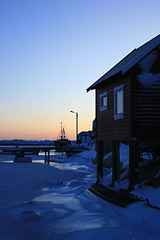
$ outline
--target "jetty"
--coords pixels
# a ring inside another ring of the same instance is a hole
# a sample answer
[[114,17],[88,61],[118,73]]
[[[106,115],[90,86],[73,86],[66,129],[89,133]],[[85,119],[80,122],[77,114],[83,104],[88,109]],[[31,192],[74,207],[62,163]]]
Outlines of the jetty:
[[50,160],[51,150],[55,150],[55,152],[59,152],[66,153],[67,156],[69,156],[75,153],[77,153],[82,151],[85,149],[82,147],[78,147],[70,145],[71,146],[18,146],[10,147],[6,146],[0,147],[0,154],[7,155],[7,154],[11,154],[15,155],[15,157],[14,161],[17,162],[30,162],[32,161],[31,158],[27,157],[26,155],[37,155],[41,152],[43,152],[45,153],[45,157],[44,162],[46,163],[50,163]]

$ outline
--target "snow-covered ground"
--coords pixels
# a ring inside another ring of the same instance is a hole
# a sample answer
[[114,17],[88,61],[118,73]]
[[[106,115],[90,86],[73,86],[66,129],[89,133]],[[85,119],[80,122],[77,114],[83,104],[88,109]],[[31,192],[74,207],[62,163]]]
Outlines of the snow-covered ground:
[[[85,151],[68,158],[65,156],[50,156],[53,161],[50,165],[44,163],[44,156],[32,156],[33,163],[12,163],[14,156],[6,155],[7,156],[0,155],[0,174],[1,178],[0,187],[0,240],[56,240],[77,240],[102,239],[115,240],[119,239],[128,240],[160,240],[160,229],[159,225],[160,219],[160,211],[150,207],[144,202],[139,202],[129,205],[126,209],[104,201],[89,192],[88,188],[96,182],[96,166],[92,163],[91,159],[95,157],[95,152],[93,148],[91,151]],[[153,201],[155,205],[159,204],[160,194],[160,190],[149,187],[139,188],[136,185],[135,193],[146,198]],[[126,156],[127,150],[123,148],[122,155]]]

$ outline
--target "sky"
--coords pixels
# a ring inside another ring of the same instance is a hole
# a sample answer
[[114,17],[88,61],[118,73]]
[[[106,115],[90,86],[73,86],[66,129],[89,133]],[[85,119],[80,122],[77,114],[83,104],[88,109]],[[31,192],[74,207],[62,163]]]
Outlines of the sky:
[[75,133],[76,114],[71,113],[70,110],[78,112],[79,118],[79,132],[91,130],[93,121],[95,117],[95,92],[91,91],[87,94],[86,89],[131,51],[148,41],[159,34],[159,30],[160,14],[159,15],[160,4],[160,0],[26,0],[0,0],[0,139],[53,140],[59,135],[61,122],[65,128],[68,138],[72,140],[76,138]]

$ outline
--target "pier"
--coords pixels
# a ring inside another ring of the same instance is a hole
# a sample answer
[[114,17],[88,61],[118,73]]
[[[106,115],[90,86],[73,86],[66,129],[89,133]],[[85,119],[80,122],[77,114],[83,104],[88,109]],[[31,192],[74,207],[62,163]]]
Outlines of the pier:
[[[45,163],[49,164],[50,162],[51,150],[55,150],[57,152],[62,152],[69,156],[75,153],[77,153],[83,151],[84,149],[80,147],[74,147],[70,146],[64,147],[46,146],[22,146],[8,147],[2,146],[4,147],[0,147],[0,154],[11,154],[15,155],[15,162],[23,162],[23,158],[25,163],[27,158],[25,155],[27,154],[34,155],[38,154],[37,155],[41,152],[43,152],[45,153],[45,157],[44,162]],[[32,161],[27,161],[30,162]],[[21,161],[18,161],[19,160]]]

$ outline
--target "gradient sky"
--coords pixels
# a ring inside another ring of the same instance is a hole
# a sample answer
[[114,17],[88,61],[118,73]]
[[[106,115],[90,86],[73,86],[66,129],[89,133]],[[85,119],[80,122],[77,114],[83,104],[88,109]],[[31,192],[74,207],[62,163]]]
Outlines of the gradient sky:
[[60,123],[62,122],[70,139],[75,139],[75,115],[69,112],[71,110],[79,112],[79,132],[91,129],[93,120],[95,116],[95,108],[94,91],[86,92],[87,88],[133,49],[138,47],[147,41],[159,34],[160,12],[160,0],[0,0],[0,139],[56,139],[60,130]]

